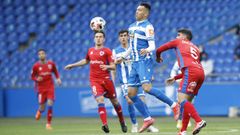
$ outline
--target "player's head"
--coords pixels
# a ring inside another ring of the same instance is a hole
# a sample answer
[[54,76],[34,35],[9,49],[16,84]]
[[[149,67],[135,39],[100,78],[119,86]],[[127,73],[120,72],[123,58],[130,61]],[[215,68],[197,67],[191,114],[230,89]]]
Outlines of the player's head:
[[46,51],[44,49],[40,49],[39,48],[38,53],[39,60],[44,61],[46,58]]
[[128,41],[128,30],[121,30],[120,32],[119,30],[118,36],[119,40],[122,45],[127,45]]
[[178,32],[177,37],[177,39],[186,39],[190,41],[192,40],[193,36],[191,30],[185,29],[180,29],[176,32]]
[[140,3],[136,10],[136,12],[135,16],[137,21],[141,21],[147,19],[149,15],[151,8],[150,4],[148,3],[142,2],[144,3]]
[[105,33],[102,31],[95,31],[94,38],[95,45],[99,46],[103,45],[103,44],[105,40]]

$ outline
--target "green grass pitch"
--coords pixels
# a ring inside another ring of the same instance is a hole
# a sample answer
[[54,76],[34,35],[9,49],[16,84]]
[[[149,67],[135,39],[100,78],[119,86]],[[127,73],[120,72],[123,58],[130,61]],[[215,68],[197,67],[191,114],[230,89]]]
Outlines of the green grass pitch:
[[[101,126],[100,122],[98,118],[81,118],[75,117],[77,118],[54,118],[52,124],[53,130],[49,131],[45,130],[46,119],[42,117],[40,121],[35,121],[34,118],[0,118],[0,135],[104,135],[103,131],[101,130]],[[236,118],[212,117],[203,117],[207,122],[207,126],[200,133],[200,135],[240,135],[240,118]],[[149,133],[145,132],[141,135],[177,135],[177,129],[175,128],[176,124],[172,118],[168,117],[157,117],[154,126],[160,129],[160,133]],[[109,118],[108,120],[110,131],[110,135],[118,135],[123,134],[120,129],[119,123],[117,118]],[[133,135],[139,133],[130,133],[131,125],[129,119],[127,119],[128,131],[125,135]],[[188,128],[188,135],[190,135],[193,127]],[[142,119],[138,117],[139,125],[143,124],[142,123]]]

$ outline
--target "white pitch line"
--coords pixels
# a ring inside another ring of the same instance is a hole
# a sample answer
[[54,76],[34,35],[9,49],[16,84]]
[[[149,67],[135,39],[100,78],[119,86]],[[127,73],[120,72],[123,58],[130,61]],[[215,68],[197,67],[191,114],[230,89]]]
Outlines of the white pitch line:
[[217,131],[214,132],[228,132],[226,133],[233,132],[239,132],[239,130],[237,129],[228,129],[230,130]]

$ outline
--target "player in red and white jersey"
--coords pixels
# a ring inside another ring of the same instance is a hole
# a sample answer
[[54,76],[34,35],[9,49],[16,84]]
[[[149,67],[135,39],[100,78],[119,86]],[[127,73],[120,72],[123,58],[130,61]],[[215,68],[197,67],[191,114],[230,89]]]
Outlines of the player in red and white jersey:
[[186,29],[180,29],[179,31],[178,29],[178,34],[176,39],[169,42],[160,46],[157,50],[156,55],[156,61],[158,62],[162,62],[163,60],[161,57],[161,53],[169,49],[175,49],[176,55],[177,55],[178,63],[182,73],[177,75],[174,77],[167,79],[167,84],[172,84],[178,79],[182,78],[178,91],[178,99],[181,106],[182,123],[182,127],[180,133],[179,131],[179,135],[185,135],[186,133],[187,127],[190,117],[191,117],[195,120],[196,124],[196,125],[193,131],[193,135],[198,134],[202,128],[206,126],[206,121],[202,120],[198,114],[193,104],[191,104],[192,99],[197,95],[200,88],[204,80],[204,71],[200,62],[200,54],[199,50],[196,45],[194,45],[191,41],[192,37],[192,33],[190,30]]
[[52,115],[52,110],[53,102],[55,97],[54,90],[54,81],[52,75],[52,73],[54,73],[56,78],[57,78],[57,82],[60,86],[61,82],[61,80],[55,64],[54,62],[46,59],[46,51],[43,49],[39,49],[38,52],[39,61],[34,64],[32,69],[31,78],[35,83],[36,88],[38,95],[39,108],[35,116],[36,120],[39,120],[41,116],[41,113],[43,113],[45,109],[45,103],[47,102],[48,109],[47,116],[47,120],[46,129],[52,129],[51,125]]
[[104,97],[109,98],[114,107],[115,111],[116,111],[119,118],[119,120],[123,132],[127,132],[127,127],[125,124],[124,118],[122,113],[122,109],[117,99],[115,89],[113,82],[110,77],[110,71],[108,70],[113,70],[115,69],[115,65],[112,56],[112,51],[108,48],[104,47],[105,35],[106,34],[102,31],[96,31],[94,35],[94,37],[95,47],[90,48],[85,58],[75,63],[68,65],[64,68],[68,70],[75,67],[82,66],[88,64],[90,64],[90,82],[92,89],[92,94],[94,95],[95,99],[98,104],[98,112],[103,125],[102,129],[105,133],[109,133],[106,110],[104,102]]

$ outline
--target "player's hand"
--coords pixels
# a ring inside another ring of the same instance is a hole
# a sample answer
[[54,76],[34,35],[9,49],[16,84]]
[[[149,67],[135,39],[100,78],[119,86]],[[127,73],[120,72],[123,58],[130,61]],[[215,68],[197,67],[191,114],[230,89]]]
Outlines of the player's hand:
[[147,54],[148,53],[147,49],[141,49],[140,54],[141,55],[143,56]]
[[72,69],[73,66],[70,64],[64,67],[65,70],[69,70]]
[[173,78],[169,78],[164,82],[168,85],[172,85],[175,81],[174,77]]
[[100,68],[103,70],[107,70],[108,69],[108,65],[100,65]]
[[60,85],[62,84],[62,82],[60,78],[57,79],[57,84]]
[[37,80],[39,82],[43,80],[43,77],[39,76],[38,75]]
[[123,59],[122,57],[115,59],[114,63],[117,64],[118,64],[122,63]]
[[156,60],[158,63],[162,63],[163,61],[162,57],[157,57]]

